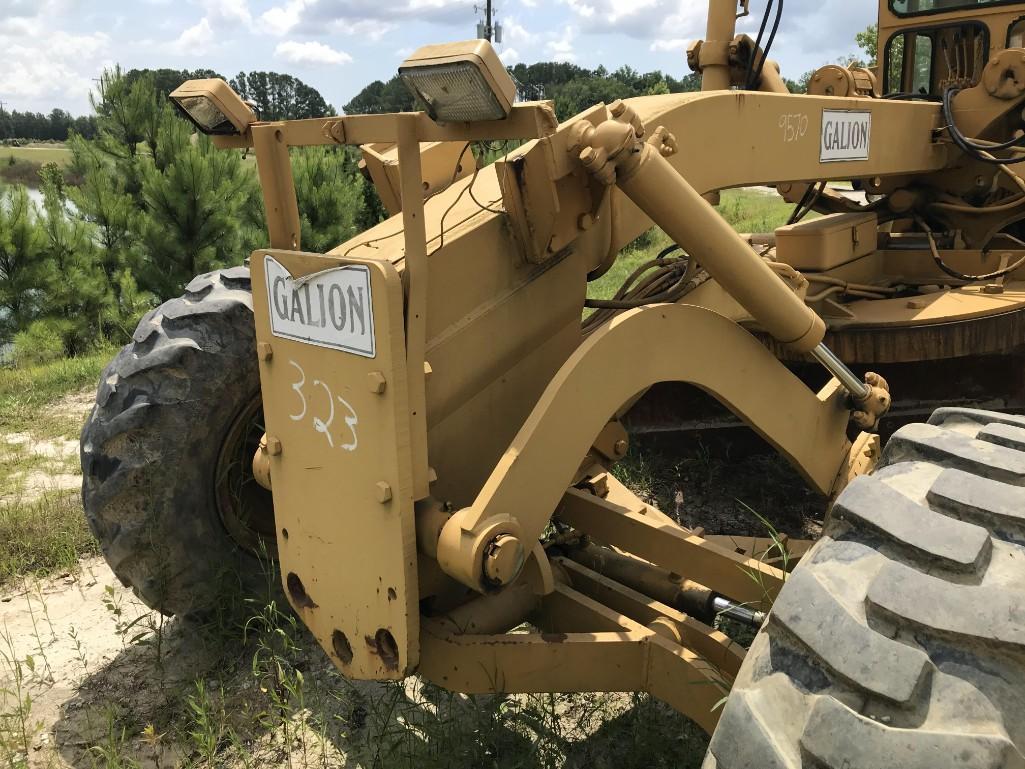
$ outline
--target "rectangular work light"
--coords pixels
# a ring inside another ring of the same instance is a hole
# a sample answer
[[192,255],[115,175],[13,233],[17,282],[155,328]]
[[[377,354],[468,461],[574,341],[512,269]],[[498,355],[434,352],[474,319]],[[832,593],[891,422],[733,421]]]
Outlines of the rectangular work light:
[[168,96],[171,100],[201,133],[216,135],[242,134],[257,118],[256,114],[224,80],[216,78],[186,81]]
[[423,102],[430,117],[437,122],[469,122],[499,120],[509,117],[516,94],[515,83],[502,64],[492,45],[486,39],[447,44],[426,46],[418,50],[399,67],[399,75],[410,92]]

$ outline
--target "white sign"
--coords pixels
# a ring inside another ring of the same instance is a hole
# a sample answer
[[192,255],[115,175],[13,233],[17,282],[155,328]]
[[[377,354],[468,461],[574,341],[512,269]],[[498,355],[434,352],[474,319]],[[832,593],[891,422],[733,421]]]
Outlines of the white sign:
[[271,329],[275,336],[341,350],[371,358],[376,357],[376,343],[373,322],[373,308],[369,267],[362,265],[347,265],[296,279],[270,255],[265,255],[265,268]]
[[869,160],[872,113],[867,111],[823,110],[820,158],[820,162],[860,161]]

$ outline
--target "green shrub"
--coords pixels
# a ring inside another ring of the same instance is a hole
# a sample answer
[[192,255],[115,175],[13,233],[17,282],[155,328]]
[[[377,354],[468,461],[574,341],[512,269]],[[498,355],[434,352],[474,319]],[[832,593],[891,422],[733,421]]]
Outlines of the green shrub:
[[26,330],[14,335],[13,361],[18,368],[50,362],[64,357],[66,353],[65,336],[69,329],[66,321],[48,318],[32,322]]

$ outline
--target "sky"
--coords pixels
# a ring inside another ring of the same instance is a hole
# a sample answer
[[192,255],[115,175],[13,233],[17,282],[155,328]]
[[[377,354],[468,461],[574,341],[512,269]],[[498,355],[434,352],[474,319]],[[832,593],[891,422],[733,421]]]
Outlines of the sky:
[[[474,0],[131,0],[0,0],[0,100],[7,109],[44,111],[59,107],[76,115],[90,112],[88,95],[101,71],[118,63],[124,68],[210,68],[229,78],[241,71],[268,70],[290,73],[314,87],[338,109],[371,81],[392,77],[401,61],[419,45],[468,39],[476,36]],[[689,73],[684,54],[689,41],[703,36],[707,4],[699,0],[496,0],[497,17],[505,32],[499,52],[506,65],[556,60],[613,70],[625,64],[643,72],[659,69],[678,78]],[[854,35],[876,19],[876,0],[786,0],[784,17],[771,56],[779,60],[784,75],[796,79],[802,73],[855,52]],[[742,20],[739,29],[754,36],[766,0],[751,0],[752,17]]]

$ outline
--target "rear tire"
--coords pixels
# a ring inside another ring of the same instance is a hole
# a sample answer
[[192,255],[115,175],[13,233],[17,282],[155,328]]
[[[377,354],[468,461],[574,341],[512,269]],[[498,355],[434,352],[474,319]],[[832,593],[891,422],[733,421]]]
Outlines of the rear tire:
[[895,433],[886,446],[880,468],[873,475],[856,479],[837,499],[824,535],[791,575],[745,660],[709,748],[704,769],[828,767],[832,769],[1025,767],[1025,584],[1025,418],[965,409],[940,409],[927,424],[908,425]]
[[83,503],[88,521],[113,572],[150,607],[169,615],[200,615],[232,606],[225,598],[266,594],[275,581],[260,543],[273,541],[273,516],[269,493],[252,482],[249,462],[262,429],[259,374],[256,356],[249,269],[240,267],[197,276],[187,287],[183,297],[166,302],[141,320],[131,343],[122,349],[102,374],[95,405],[82,433]]

